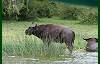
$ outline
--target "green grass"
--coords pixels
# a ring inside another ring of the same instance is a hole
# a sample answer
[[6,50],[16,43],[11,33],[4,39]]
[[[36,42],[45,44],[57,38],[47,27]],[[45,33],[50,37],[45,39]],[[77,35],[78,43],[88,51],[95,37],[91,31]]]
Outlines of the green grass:
[[[65,51],[66,46],[65,44],[55,43],[51,42],[53,43],[49,46],[51,47],[47,47],[45,44],[44,46],[42,40],[32,35],[33,36],[26,36],[25,34],[25,30],[30,26],[31,26],[33,21],[27,22],[29,21],[19,21],[21,22],[12,21],[8,22],[10,21],[3,21],[2,26],[2,39],[3,41],[2,46],[3,44],[2,48],[3,56],[10,55],[10,56],[14,55],[15,56],[30,57],[40,58],[44,59],[42,58],[47,58],[52,59],[50,58],[57,59],[63,59],[65,57],[69,57],[64,53]],[[83,40],[83,38],[94,37],[98,37],[98,32],[97,27],[98,29],[97,25],[85,25],[79,24],[79,21],[73,21],[65,20],[61,20],[57,18],[47,19],[49,18],[41,18],[43,19],[38,19],[40,20],[35,23],[40,24],[46,24],[50,23],[60,25],[62,25],[66,27],[70,27],[73,31],[75,31],[76,36],[75,41],[74,48],[75,46],[74,50],[78,50],[82,49],[82,51],[85,47],[86,43],[87,42]],[[63,56],[60,55],[65,55]]]

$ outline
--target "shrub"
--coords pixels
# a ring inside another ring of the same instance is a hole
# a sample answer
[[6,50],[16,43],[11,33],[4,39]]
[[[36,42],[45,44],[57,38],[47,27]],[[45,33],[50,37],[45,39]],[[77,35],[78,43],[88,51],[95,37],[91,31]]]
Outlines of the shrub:
[[78,17],[78,21],[79,20],[81,24],[97,24],[98,22],[98,12],[96,11],[91,11],[91,9],[87,10],[83,10]]
[[16,0],[18,1],[15,0],[15,2],[14,4],[12,0],[6,0],[8,1],[4,0],[3,1],[3,16],[4,18],[8,18],[8,16],[11,20],[13,18],[17,20],[22,20],[33,19],[37,17],[41,17],[39,18],[44,17],[50,17],[48,18],[52,17],[53,13],[52,15],[53,11],[54,5],[56,3],[50,2],[47,0],[22,0],[24,1]]
[[63,11],[62,16],[61,18],[64,19],[73,20],[77,20],[77,16],[79,15],[79,9],[72,7],[68,7]]
[[77,20],[77,16],[79,15],[80,10],[81,9],[74,6],[67,5],[63,3],[57,3],[57,16],[58,16],[62,19],[75,20]]
[[84,8],[80,6],[80,7],[73,5],[69,4],[65,4],[61,2],[57,2],[46,0],[25,0],[21,1],[23,0],[17,0],[14,4],[14,2],[11,1],[13,0],[5,0],[1,1],[3,2],[3,18],[8,20],[9,19],[24,20],[32,19],[31,20],[38,18],[46,17],[50,18],[54,16],[60,17],[62,19],[75,20],[79,20],[81,24],[82,23],[83,25],[83,23],[87,24],[85,23],[90,24],[97,24],[98,22],[97,23],[98,19],[98,14],[97,9],[94,10],[93,8],[87,7],[84,6]]
[[3,14],[3,18],[6,19],[16,18],[15,19],[17,18],[17,14],[19,14],[19,12],[24,5],[25,4],[21,2],[23,1],[17,0],[19,1],[13,0],[15,1],[9,0],[3,0],[2,3],[3,7],[2,5]]
[[97,24],[98,22],[98,11],[96,7],[92,8],[94,7],[83,7],[73,6],[72,4],[72,6],[68,4],[69,5],[62,3],[56,3],[57,8],[56,13],[57,15],[55,16],[59,16],[61,19],[74,20],[79,20],[81,24]]
[[54,7],[54,4],[56,3],[52,3],[47,1],[41,1],[43,2],[39,1],[38,2],[36,1],[32,1],[31,4],[30,3],[28,8],[31,13],[30,12],[30,16],[34,16],[42,18],[40,17],[52,17],[55,5]]

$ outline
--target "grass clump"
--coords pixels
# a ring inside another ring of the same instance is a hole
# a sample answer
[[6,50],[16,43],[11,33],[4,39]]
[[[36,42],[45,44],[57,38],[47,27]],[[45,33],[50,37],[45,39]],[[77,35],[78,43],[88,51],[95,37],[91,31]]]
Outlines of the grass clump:
[[58,55],[64,55],[64,49],[65,47],[63,45],[59,44],[51,43],[49,47],[45,44],[42,44],[44,43],[40,40],[34,37],[35,38],[29,37],[22,37],[25,39],[22,40],[20,39],[21,37],[17,39],[17,42],[16,40],[4,41],[2,45],[3,49],[2,47],[2,52],[3,54],[6,53],[8,57],[9,56],[16,56],[29,57],[40,58],[41,60],[41,57],[45,59],[46,58],[56,58],[60,56]]

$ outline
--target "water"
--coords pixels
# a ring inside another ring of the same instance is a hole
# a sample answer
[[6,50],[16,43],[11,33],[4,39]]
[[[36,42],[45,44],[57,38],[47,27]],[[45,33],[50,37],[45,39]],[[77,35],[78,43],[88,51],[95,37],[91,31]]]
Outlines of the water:
[[46,60],[42,60],[31,58],[24,58],[13,56],[8,56],[4,58],[3,59],[3,64],[98,64],[98,53],[96,52],[75,52],[74,51],[73,56],[75,56],[75,58],[65,58],[65,60],[61,61],[63,60],[59,61],[58,60],[54,61]]

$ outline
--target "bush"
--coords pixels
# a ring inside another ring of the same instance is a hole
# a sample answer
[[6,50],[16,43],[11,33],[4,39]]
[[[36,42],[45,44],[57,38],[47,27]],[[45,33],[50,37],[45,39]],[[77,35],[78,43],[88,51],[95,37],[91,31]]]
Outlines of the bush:
[[56,3],[50,2],[47,0],[26,0],[22,1],[18,0],[14,3],[12,2],[14,1],[8,0],[7,1],[8,4],[4,4],[6,3],[6,0],[3,0],[3,16],[4,18],[8,18],[12,19],[13,18],[17,20],[22,20],[33,19],[37,17],[41,17],[39,18],[44,17],[48,17],[48,18],[52,17],[53,13],[52,15],[53,11],[54,5]]
[[81,24],[97,24],[98,22],[98,12],[96,11],[97,12],[93,11],[92,13],[91,9],[87,10],[83,10],[78,17],[78,21],[79,20]]
[[57,16],[58,16],[62,19],[75,20],[79,19],[77,18],[81,11],[80,8],[73,6],[68,5],[61,3],[57,3],[57,10],[58,8],[57,12],[58,12]]
[[64,19],[73,20],[77,20],[77,16],[79,15],[79,9],[72,7],[67,7],[63,12],[61,18]]
[[54,6],[55,8],[54,4],[56,4],[51,2],[45,1],[40,2],[42,1],[40,1],[36,2],[38,1],[33,1],[29,3],[32,3],[28,5],[30,6],[28,8],[31,13],[30,12],[30,16],[35,16],[40,18],[43,17],[48,17],[49,18],[53,16]]
[[34,20],[32,19],[46,17],[50,18],[54,16],[60,17],[61,19],[74,20],[79,20],[80,22],[80,23],[84,24],[82,23],[93,24],[97,24],[98,22],[97,23],[98,19],[98,13],[96,8],[94,12],[94,9],[92,8],[83,6],[85,7],[83,9],[80,5],[80,7],[74,5],[66,4],[60,2],[56,2],[47,0],[22,0],[24,1],[18,0],[16,1],[15,4],[11,1],[13,0],[3,0],[3,9],[2,7],[3,11],[3,18],[8,20],[9,19],[23,20],[27,20],[29,19]]
[[67,5],[63,3],[56,3],[57,8],[56,13],[57,15],[55,16],[59,16],[61,19],[74,20],[79,20],[81,24],[97,24],[98,22],[98,11],[96,7],[92,8],[94,7],[79,7],[75,6]]

